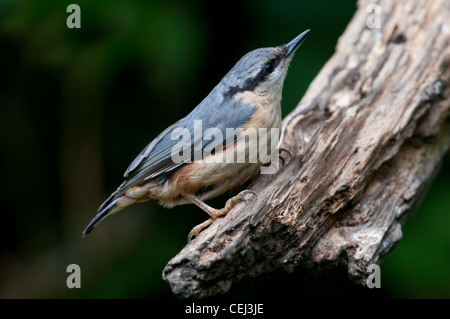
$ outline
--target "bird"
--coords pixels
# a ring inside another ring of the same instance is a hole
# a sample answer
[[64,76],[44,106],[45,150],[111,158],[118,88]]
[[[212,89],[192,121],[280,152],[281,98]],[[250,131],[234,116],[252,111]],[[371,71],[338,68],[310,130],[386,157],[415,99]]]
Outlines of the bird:
[[[245,195],[258,196],[254,191],[244,190],[230,198],[222,209],[215,209],[204,202],[209,199],[239,188],[257,175],[264,163],[259,159],[249,161],[249,152],[253,149],[258,149],[258,144],[262,139],[258,134],[262,129],[273,130],[279,133],[281,129],[281,104],[283,84],[291,61],[297,49],[311,31],[308,29],[286,44],[275,47],[259,48],[244,55],[201,102],[186,116],[165,129],[141,151],[125,171],[123,183],[100,205],[97,213],[83,231],[83,237],[87,235],[105,218],[136,203],[152,200],[158,200],[160,205],[169,208],[184,204],[195,204],[209,215],[209,219],[193,228],[188,235],[188,242],[218,218],[225,215],[239,203],[246,200]],[[266,141],[259,143],[259,147],[271,143],[271,135],[279,144],[279,134],[266,134]],[[244,160],[237,160],[239,150],[244,152]],[[226,134],[230,129],[234,133],[231,139]],[[205,138],[205,134],[212,131],[210,138]]]

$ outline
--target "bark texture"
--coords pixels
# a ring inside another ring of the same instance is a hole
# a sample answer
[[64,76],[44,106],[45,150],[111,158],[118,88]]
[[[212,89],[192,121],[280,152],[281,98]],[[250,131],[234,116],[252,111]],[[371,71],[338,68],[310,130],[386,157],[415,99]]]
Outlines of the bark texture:
[[[234,284],[246,279],[268,274],[303,269],[316,274],[338,266],[346,266],[350,279],[365,284],[369,265],[381,262],[402,237],[401,227],[414,210],[438,170],[443,157],[450,146],[450,2],[446,0],[423,1],[419,0],[359,1],[357,11],[338,42],[335,53],[314,80],[299,105],[283,122],[282,147],[290,151],[292,158],[286,157],[285,164],[275,175],[261,175],[248,187],[258,194],[256,198],[240,204],[227,215],[217,221],[187,245],[166,266],[163,275],[175,294],[181,297],[201,298],[223,294]],[[369,28],[374,19],[379,12],[380,28]],[[372,11],[371,3],[378,6]]]

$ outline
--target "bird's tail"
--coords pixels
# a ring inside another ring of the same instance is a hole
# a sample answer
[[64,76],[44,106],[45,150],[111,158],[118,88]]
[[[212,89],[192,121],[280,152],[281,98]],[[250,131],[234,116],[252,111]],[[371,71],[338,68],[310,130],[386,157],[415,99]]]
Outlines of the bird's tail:
[[109,215],[122,209],[117,206],[118,201],[124,196],[117,198],[114,200],[108,205],[100,210],[98,213],[91,221],[84,230],[83,233],[83,237],[90,233],[98,223],[99,223]]

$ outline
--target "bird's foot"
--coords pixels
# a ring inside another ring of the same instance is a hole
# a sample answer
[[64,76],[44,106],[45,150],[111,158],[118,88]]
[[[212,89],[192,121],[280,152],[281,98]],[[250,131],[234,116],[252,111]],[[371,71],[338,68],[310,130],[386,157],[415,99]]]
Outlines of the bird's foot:
[[209,208],[208,210],[204,210],[212,217],[207,220],[193,228],[188,235],[188,242],[192,240],[192,238],[197,236],[201,231],[209,226],[218,218],[226,215],[230,211],[239,203],[247,199],[243,196],[246,194],[253,194],[256,198],[256,193],[250,190],[244,190],[237,195],[229,199],[226,203],[224,208],[220,209]]

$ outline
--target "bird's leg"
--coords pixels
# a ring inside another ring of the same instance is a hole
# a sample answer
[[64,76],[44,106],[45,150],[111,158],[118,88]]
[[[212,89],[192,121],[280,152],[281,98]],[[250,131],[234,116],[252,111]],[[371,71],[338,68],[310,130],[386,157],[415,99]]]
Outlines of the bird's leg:
[[244,190],[237,195],[229,199],[226,203],[224,208],[220,209],[216,209],[211,207],[193,195],[188,194],[183,196],[193,203],[210,215],[211,218],[200,224],[194,227],[190,232],[188,236],[188,241],[190,241],[193,237],[198,235],[202,230],[210,225],[219,217],[226,215],[230,211],[240,202],[246,200],[243,195],[248,193],[256,196],[256,193],[250,190]]

